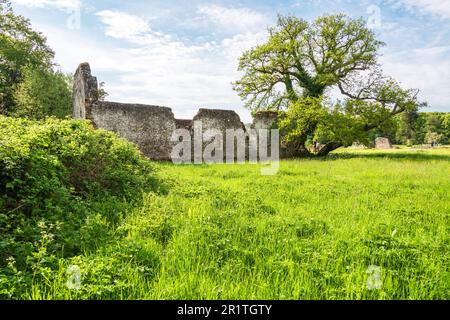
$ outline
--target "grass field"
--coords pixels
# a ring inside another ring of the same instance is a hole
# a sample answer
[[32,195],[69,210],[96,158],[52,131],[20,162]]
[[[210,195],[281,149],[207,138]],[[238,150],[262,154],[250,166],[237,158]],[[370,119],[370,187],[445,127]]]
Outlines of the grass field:
[[[283,161],[277,176],[262,176],[258,165],[225,165],[177,166],[170,164],[157,164],[161,175],[167,182],[167,192],[145,195],[141,204],[128,209],[118,225],[103,230],[99,220],[99,247],[67,262],[60,262],[60,270],[46,281],[36,282],[28,297],[32,299],[75,299],[79,298],[144,299],[450,299],[450,149],[374,151],[373,150],[341,150],[325,159]],[[71,290],[67,288],[68,266],[75,266],[81,270],[81,287]]]

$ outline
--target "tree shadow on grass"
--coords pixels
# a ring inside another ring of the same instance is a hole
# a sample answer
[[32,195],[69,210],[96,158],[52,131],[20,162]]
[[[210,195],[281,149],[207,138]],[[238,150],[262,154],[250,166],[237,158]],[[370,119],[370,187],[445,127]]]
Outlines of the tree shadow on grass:
[[432,161],[445,161],[450,162],[450,155],[440,154],[432,154],[419,151],[415,152],[388,152],[366,153],[354,153],[348,152],[341,153],[331,154],[323,158],[323,160],[329,160],[352,159],[385,159],[396,160],[417,161],[421,161],[425,162]]

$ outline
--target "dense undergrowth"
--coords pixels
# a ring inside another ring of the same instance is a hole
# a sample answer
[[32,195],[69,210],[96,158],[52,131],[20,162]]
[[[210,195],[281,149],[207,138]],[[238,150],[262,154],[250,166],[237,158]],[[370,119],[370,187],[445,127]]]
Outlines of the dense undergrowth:
[[[134,146],[111,133],[101,130],[94,130],[91,125],[84,121],[51,119],[37,122],[0,116],[0,298],[20,298],[37,282],[46,282],[64,259],[77,256],[87,251],[99,248],[111,241],[110,232],[120,220],[123,213],[131,206],[142,198],[142,191],[156,191],[160,190],[152,165],[142,157]],[[121,255],[126,255],[137,248],[129,246],[124,249],[126,253],[114,251],[111,255],[111,259],[117,259]]]

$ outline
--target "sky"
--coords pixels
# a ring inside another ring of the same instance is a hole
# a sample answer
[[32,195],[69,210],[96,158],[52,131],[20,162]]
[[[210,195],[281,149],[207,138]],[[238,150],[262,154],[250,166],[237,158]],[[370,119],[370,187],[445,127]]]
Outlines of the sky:
[[74,72],[80,62],[89,62],[93,72],[100,82],[105,82],[105,88],[109,95],[107,100],[119,102],[141,103],[171,107],[178,118],[192,118],[200,108],[215,108],[236,110],[244,122],[251,122],[250,112],[244,108],[241,100],[233,90],[231,83],[239,79],[241,75],[237,70],[239,56],[246,50],[266,40],[268,27],[274,25],[278,14],[292,14],[311,21],[322,15],[343,12],[354,18],[364,17],[369,26],[386,45],[382,50],[380,60],[385,73],[397,79],[405,87],[421,89],[420,99],[428,102],[429,107],[423,111],[450,111],[450,0],[286,0],[282,1],[264,0],[217,1],[197,0],[104,0],[100,1],[84,0],[12,0],[14,12],[29,18],[34,28],[42,32],[56,54],[56,61],[64,72]]

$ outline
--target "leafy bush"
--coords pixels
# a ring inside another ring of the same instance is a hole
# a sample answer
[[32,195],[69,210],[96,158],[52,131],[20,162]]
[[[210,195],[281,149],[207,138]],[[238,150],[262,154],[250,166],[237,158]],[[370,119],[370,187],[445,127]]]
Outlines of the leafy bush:
[[140,199],[142,191],[157,191],[158,185],[152,165],[142,157],[136,147],[112,133],[95,129],[85,121],[49,119],[45,121],[33,121],[0,116],[0,235],[0,295],[11,296],[10,292],[3,286],[9,273],[11,279],[26,279],[25,274],[52,267],[56,262],[56,258],[73,256],[86,249],[99,247],[101,241],[108,238],[109,226],[117,222],[129,203]]
[[22,73],[23,81],[17,85],[13,95],[15,107],[9,114],[17,117],[24,117],[32,119],[43,119],[49,116],[54,116],[59,118],[63,118],[71,114],[72,104],[72,91],[70,86],[71,78],[60,72],[56,72],[52,70],[42,70],[38,68],[28,67],[23,68]]
[[47,40],[41,33],[34,30],[29,20],[22,16],[14,13],[11,6],[11,1],[7,0],[0,0],[0,99],[0,113],[7,114],[15,110],[14,88],[23,81],[23,72],[25,67],[30,68],[34,70],[39,69],[49,72],[53,69],[54,63],[53,64],[54,53],[47,44]]

